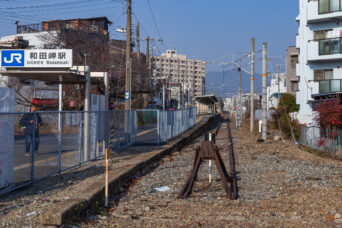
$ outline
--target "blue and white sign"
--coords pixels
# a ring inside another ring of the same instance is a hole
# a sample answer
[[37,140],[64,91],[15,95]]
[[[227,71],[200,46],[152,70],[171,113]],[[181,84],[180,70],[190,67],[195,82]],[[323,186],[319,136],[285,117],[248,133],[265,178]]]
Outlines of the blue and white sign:
[[125,91],[125,100],[129,100],[130,96],[130,95],[129,91]]
[[0,65],[3,67],[24,67],[25,59],[25,57],[24,50],[2,50],[1,53],[1,63]]
[[10,67],[41,68],[68,68],[72,67],[72,62],[73,58],[71,49],[27,49],[23,50],[0,50],[0,67],[10,68]]

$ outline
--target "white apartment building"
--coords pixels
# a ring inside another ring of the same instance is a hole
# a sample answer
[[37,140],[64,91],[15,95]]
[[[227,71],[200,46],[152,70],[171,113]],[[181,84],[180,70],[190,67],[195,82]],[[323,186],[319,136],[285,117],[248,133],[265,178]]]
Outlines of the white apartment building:
[[190,94],[192,98],[204,95],[205,93],[206,66],[205,61],[197,60],[187,59],[186,55],[177,54],[177,50],[168,50],[159,57],[153,57],[152,61],[156,69],[154,75],[156,77],[165,77],[169,79],[169,83],[181,83],[183,90],[183,94]]
[[296,67],[296,73],[299,78],[297,97],[297,104],[299,104],[299,112],[297,116],[298,120],[301,124],[305,124],[309,126],[315,125],[314,118],[316,114],[313,110],[313,104],[330,96],[330,99],[337,96],[342,91],[341,81],[342,83],[342,47],[341,43],[342,31],[342,0],[299,0],[299,16],[296,18],[299,24],[298,33],[296,40],[296,46],[299,50],[299,62]]
[[281,94],[286,93],[287,85],[286,87],[286,82],[287,78],[286,73],[282,73],[278,74],[279,73],[275,74],[272,74],[271,82],[269,86],[267,88],[267,108],[269,109],[273,108],[277,108],[277,107],[279,103],[279,93]]

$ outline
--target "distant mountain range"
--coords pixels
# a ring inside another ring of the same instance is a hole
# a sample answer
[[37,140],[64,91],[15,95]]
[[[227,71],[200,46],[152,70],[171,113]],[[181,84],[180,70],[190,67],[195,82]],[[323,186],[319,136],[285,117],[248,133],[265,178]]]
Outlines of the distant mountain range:
[[[228,72],[230,73],[225,73],[224,86],[222,88],[223,80],[223,76],[222,78],[223,73],[221,72],[208,71],[206,79],[206,93],[211,93],[216,94],[218,93],[223,98],[227,97],[231,97],[233,93],[238,93],[240,89],[240,72],[236,71]],[[250,76],[249,74],[242,72],[242,83],[243,93],[250,93]],[[262,89],[262,78],[260,74],[256,74],[254,82],[255,84],[255,93],[260,93]]]

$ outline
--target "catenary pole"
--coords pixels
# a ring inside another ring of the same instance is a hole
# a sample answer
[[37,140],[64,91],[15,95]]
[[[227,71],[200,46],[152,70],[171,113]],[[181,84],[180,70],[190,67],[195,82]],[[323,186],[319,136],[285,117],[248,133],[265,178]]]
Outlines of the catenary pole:
[[254,128],[254,85],[255,67],[255,40],[254,36],[251,40],[251,77],[250,94],[250,132],[253,132]]
[[262,139],[265,140],[267,139],[267,43],[264,42],[263,44],[262,53],[262,108],[263,122],[262,135]]

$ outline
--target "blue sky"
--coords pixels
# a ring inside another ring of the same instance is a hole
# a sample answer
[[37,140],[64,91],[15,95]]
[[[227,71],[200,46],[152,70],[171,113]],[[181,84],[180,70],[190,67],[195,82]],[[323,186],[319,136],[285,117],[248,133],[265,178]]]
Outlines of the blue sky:
[[[269,47],[269,56],[282,63],[285,52],[289,45],[295,45],[295,38],[297,31],[297,24],[295,19],[298,14],[298,0],[241,0],[237,1],[227,0],[149,0],[154,15],[164,43],[158,45],[156,52],[163,51],[167,48],[174,48],[190,57],[201,59],[209,62],[226,55],[221,61],[226,62],[232,59],[231,52],[248,52],[250,48],[250,39],[253,35],[256,39],[256,49],[260,51],[262,42],[267,42]],[[19,20],[20,24],[36,23],[42,20],[105,16],[114,22],[110,30],[114,39],[123,39],[124,35],[114,32],[116,28],[125,27],[125,5],[122,0],[60,0],[58,5],[54,5],[57,1],[49,0],[42,1],[38,0],[0,0],[0,36],[9,35],[15,32],[14,21]],[[142,26],[141,33],[142,39],[148,35],[155,38],[160,38],[152,19],[147,0],[133,0],[133,10],[135,14],[133,18],[133,23],[139,20]],[[220,70],[217,66],[209,65],[207,70]],[[257,73],[261,70],[257,67]]]

